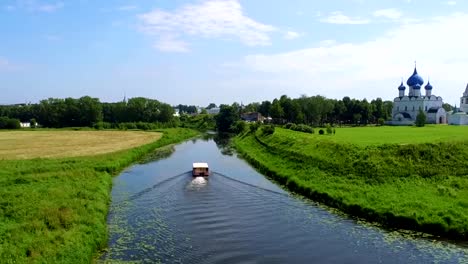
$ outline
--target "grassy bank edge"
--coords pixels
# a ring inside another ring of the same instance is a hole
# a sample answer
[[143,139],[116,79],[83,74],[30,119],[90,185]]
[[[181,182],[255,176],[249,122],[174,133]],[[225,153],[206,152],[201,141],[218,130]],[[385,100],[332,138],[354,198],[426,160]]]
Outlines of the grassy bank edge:
[[[251,134],[244,134],[233,139],[233,144],[239,154],[250,164],[263,174],[282,185],[291,191],[298,194],[331,207],[336,208],[347,214],[364,219],[368,221],[377,223],[389,228],[404,229],[418,231],[455,240],[468,240],[468,233],[464,230],[460,230],[452,228],[446,229],[442,227],[437,223],[426,223],[422,224],[418,223],[417,219],[405,216],[397,215],[390,211],[384,212],[380,212],[370,208],[364,207],[359,204],[353,203],[348,203],[340,197],[335,197],[324,191],[319,191],[304,185],[299,178],[289,175],[279,167],[281,166],[274,167],[258,158],[255,154],[255,150],[263,150],[262,154],[267,155],[273,158],[277,154],[269,150],[269,146],[255,135]],[[284,158],[282,162],[293,164],[293,161]]]

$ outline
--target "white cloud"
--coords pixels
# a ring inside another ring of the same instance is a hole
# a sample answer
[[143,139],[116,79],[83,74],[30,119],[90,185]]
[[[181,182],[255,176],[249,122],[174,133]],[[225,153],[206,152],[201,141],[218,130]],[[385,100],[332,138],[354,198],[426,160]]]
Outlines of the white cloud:
[[403,16],[402,12],[397,9],[393,8],[389,8],[387,9],[383,9],[377,10],[373,12],[373,16],[377,17],[381,17],[393,20],[397,20]]
[[296,39],[302,36],[302,34],[297,32],[291,31],[286,31],[284,34],[284,38],[288,40]]
[[189,50],[188,43],[185,42],[181,40],[179,40],[171,36],[166,36],[159,39],[159,41],[154,44],[154,47],[164,52],[188,52]]
[[129,11],[138,9],[138,6],[134,5],[125,5],[127,6],[122,6],[118,7],[118,10],[123,11]]
[[359,17],[350,17],[345,15],[340,11],[334,11],[336,12],[331,12],[328,16],[320,19],[320,22],[334,24],[368,24],[370,21],[366,19],[363,19]]
[[430,76],[434,86],[434,93],[447,98],[458,98],[461,90],[467,81],[466,72],[468,65],[468,54],[466,50],[468,43],[468,35],[460,34],[468,23],[468,14],[457,13],[442,17],[437,17],[421,22],[402,24],[369,41],[357,43],[340,43],[328,42],[310,48],[275,54],[257,54],[246,56],[239,67],[263,75],[267,74],[272,80],[290,84],[293,90],[311,94],[323,94],[331,96],[342,97],[347,93],[351,96],[373,98],[380,96],[389,99],[395,97],[396,87],[401,77],[407,78],[412,72],[412,65],[414,60],[418,60],[418,71],[424,76]]
[[41,4],[37,6],[37,11],[46,12],[54,12],[64,7],[64,4],[61,2],[56,2],[58,3],[48,4]]
[[457,2],[455,1],[446,1],[448,2],[444,2],[448,5],[453,6],[457,4]]
[[238,0],[209,0],[195,4],[187,4],[172,12],[157,9],[147,13],[138,16],[142,23],[140,28],[145,34],[156,36],[164,40],[164,36],[172,36],[176,35],[183,36],[198,36],[206,38],[225,38],[229,39],[233,38],[238,39],[244,44],[250,46],[262,46],[271,44],[269,33],[276,31],[275,27],[255,21],[245,15]]
[[23,9],[32,12],[44,12],[49,13],[54,12],[64,7],[64,3],[59,1],[60,2],[47,2],[36,0],[17,0],[15,4],[7,6],[7,10],[13,11],[14,10],[19,9]]

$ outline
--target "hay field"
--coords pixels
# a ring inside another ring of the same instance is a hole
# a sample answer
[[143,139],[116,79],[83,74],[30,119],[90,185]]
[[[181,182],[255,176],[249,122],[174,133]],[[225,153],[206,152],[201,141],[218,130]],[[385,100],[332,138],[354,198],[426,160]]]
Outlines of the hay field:
[[137,131],[7,131],[5,132],[0,132],[0,159],[6,159],[10,160],[17,159],[48,158],[72,157],[93,155],[113,152],[131,148],[152,142],[161,138],[162,133]]

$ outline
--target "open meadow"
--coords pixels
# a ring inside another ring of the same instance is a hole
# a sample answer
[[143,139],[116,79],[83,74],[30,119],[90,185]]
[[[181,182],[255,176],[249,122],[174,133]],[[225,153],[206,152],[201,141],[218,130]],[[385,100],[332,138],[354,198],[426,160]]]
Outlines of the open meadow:
[[430,126],[425,128],[398,127],[338,128],[335,135],[317,135],[277,128],[273,134],[266,134],[260,129],[254,133],[248,133],[237,137],[234,142],[237,148],[248,161],[260,170],[295,192],[337,208],[352,215],[361,217],[393,227],[422,231],[436,235],[464,240],[468,238],[468,127],[440,126]]
[[134,162],[140,160],[146,155],[163,146],[179,142],[197,135],[197,132],[189,129],[164,129],[158,132],[116,131],[61,131],[0,132],[1,158],[0,163],[0,258],[2,263],[90,263],[99,251],[106,247],[107,239],[106,219],[108,211],[113,176]]
[[419,143],[452,142],[468,140],[468,126],[429,125],[424,126],[426,127],[392,126],[366,127],[352,127],[336,128],[336,134],[332,136],[323,135],[319,135],[317,128],[314,135],[303,133],[291,133],[287,130],[278,129],[277,134],[283,137],[294,137],[300,140],[305,139],[312,139],[318,142],[331,142],[347,144],[353,144],[361,146],[371,145],[394,144],[414,144]]
[[157,140],[161,138],[162,133],[154,132],[132,131],[80,131],[52,130],[40,131],[14,131],[0,132],[0,159],[20,159],[43,158],[54,158],[71,157],[102,154],[108,153],[140,146]]

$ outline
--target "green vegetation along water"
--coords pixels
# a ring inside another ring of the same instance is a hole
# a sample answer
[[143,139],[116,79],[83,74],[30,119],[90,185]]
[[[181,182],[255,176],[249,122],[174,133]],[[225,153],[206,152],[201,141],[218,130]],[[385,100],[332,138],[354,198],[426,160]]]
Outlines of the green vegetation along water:
[[[421,231],[450,238],[468,240],[468,154],[468,141],[458,137],[448,137],[444,140],[428,140],[424,143],[414,144],[404,138],[404,144],[387,144],[397,137],[388,137],[384,134],[393,129],[396,134],[402,135],[404,129],[409,136],[414,128],[392,128],[386,127],[383,134],[377,128],[367,128],[366,133],[374,134],[370,143],[357,143],[362,130],[357,129],[354,135],[351,128],[337,130],[337,135],[347,130],[349,140],[325,136],[313,135],[277,128],[273,135],[263,135],[261,129],[254,134],[245,134],[237,137],[234,141],[237,148],[247,160],[261,171],[277,180],[293,191],[351,214],[394,227]],[[424,137],[424,132],[441,138],[446,133],[452,133],[455,128],[437,127],[428,127],[415,132]],[[466,137],[466,128],[458,128],[458,132]],[[376,144],[378,137],[383,144]],[[432,133],[435,128],[439,133]],[[363,141],[370,140],[364,136]]]
[[195,136],[198,132],[188,129],[165,129],[163,137],[158,141],[132,149],[94,156],[54,159],[0,160],[0,238],[0,258],[2,263],[90,263],[98,250],[106,247],[107,239],[106,218],[108,211],[113,176],[132,163],[141,159],[146,155],[159,147],[179,142]]

